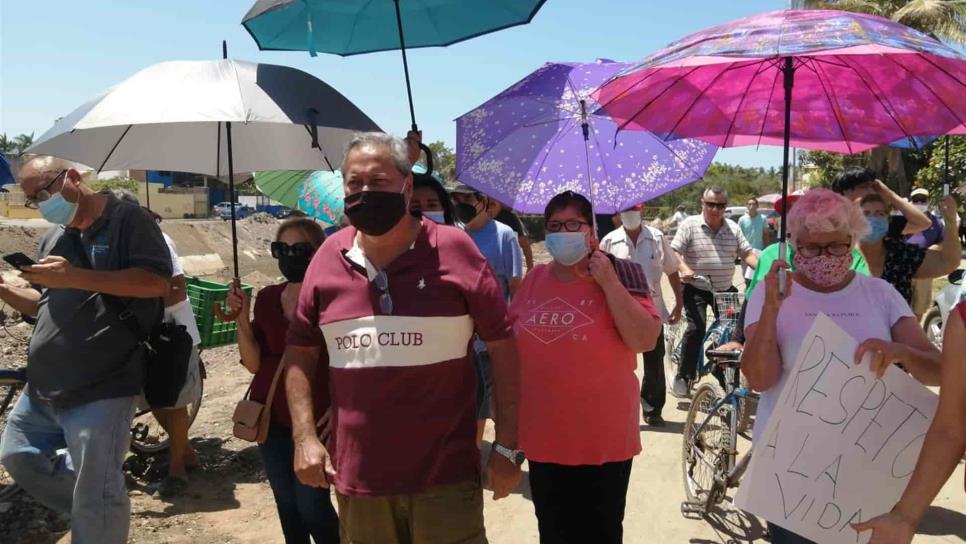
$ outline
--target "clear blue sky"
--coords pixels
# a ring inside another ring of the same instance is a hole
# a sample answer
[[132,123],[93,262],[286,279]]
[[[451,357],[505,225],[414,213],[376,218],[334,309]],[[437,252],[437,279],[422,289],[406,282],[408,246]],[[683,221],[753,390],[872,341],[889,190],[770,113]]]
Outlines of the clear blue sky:
[[[397,51],[344,58],[321,54],[315,58],[296,52],[260,52],[239,22],[254,0],[35,0],[28,2],[2,0],[0,4],[0,131],[10,136],[34,131],[38,137],[59,117],[65,115],[94,95],[149,65],[166,60],[220,59],[222,38],[228,40],[230,57],[253,61],[289,65],[305,70],[340,90],[386,130],[401,135],[410,127],[401,62]],[[744,16],[787,7],[785,0],[684,0],[670,3],[653,0],[548,0],[530,25],[517,27],[444,48],[412,50],[409,55],[417,119],[426,140],[455,144],[455,118],[490,98],[547,61],[591,61],[597,58],[636,60],[693,31]],[[773,147],[721,149],[716,161],[752,166],[781,166],[781,150]]]

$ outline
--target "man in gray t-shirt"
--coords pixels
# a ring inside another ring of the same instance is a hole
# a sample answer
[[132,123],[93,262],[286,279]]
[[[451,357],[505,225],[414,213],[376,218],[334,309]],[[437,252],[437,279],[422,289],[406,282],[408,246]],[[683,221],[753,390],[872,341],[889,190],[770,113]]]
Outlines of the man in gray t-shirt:
[[[105,304],[103,295],[114,296],[144,331],[150,330],[162,317],[162,298],[167,294],[172,270],[168,248],[155,221],[139,207],[121,202],[109,193],[95,193],[69,164],[50,157],[34,157],[21,168],[19,183],[31,205],[39,208],[44,219],[56,225],[42,238],[37,265],[22,268],[22,276],[34,287],[20,288],[0,283],[0,300],[38,321],[28,351],[28,388],[9,415],[0,444],[0,461],[20,486],[46,506],[71,515],[72,541],[110,544],[127,542],[130,507],[121,467],[127,448],[134,401],[144,385],[145,350],[128,326]],[[57,450],[69,452],[62,459],[56,456]]]

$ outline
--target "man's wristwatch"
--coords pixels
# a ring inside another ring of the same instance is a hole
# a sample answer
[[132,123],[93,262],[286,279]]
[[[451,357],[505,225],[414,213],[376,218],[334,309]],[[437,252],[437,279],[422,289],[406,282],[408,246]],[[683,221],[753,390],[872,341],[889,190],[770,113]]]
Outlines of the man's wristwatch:
[[525,454],[521,449],[511,449],[494,442],[493,447],[493,451],[508,459],[517,466],[521,466],[526,459]]

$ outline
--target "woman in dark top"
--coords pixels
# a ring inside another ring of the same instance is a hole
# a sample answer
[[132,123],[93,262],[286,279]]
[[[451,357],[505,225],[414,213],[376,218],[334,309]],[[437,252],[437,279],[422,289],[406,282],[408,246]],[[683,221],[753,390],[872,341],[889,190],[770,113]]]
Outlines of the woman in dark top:
[[[879,194],[873,193],[867,195],[860,200],[861,206],[871,228],[870,233],[861,241],[860,248],[869,266],[871,275],[885,280],[894,286],[907,302],[912,302],[912,278],[936,278],[946,275],[958,266],[960,258],[960,247],[958,239],[949,238],[940,246],[935,246],[925,249],[905,242],[900,237],[890,236],[889,208]],[[940,208],[947,224],[955,225],[957,220],[955,200],[948,197],[941,203]]]
[[[259,293],[255,302],[253,320],[249,321],[250,299],[237,287],[229,294],[229,307],[241,312],[236,320],[238,327],[238,342],[242,364],[254,375],[251,392],[251,400],[266,402],[274,376],[284,353],[287,330],[293,314],[305,272],[316,250],[325,238],[322,228],[310,218],[295,218],[282,223],[271,246],[272,256],[278,260],[280,270],[287,282],[265,287]],[[290,417],[283,378],[279,379],[271,406],[271,421],[266,441],[259,445],[268,479],[274,495],[286,544],[308,544],[310,536],[316,544],[339,543],[338,518],[330,500],[328,489],[308,487],[297,481],[293,466],[294,453]],[[323,349],[319,360],[313,392],[317,418],[322,424],[329,405],[327,356]]]

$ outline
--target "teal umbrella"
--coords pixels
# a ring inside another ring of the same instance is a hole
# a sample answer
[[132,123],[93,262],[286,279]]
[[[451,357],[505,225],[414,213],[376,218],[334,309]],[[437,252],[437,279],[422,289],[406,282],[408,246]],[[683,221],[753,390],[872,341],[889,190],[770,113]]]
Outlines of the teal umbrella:
[[402,54],[413,130],[417,131],[406,53],[407,48],[446,46],[499,30],[529,23],[546,0],[503,0],[488,2],[473,0],[258,0],[243,18],[242,23],[262,50],[308,51],[314,57],[319,51],[343,56],[398,49]]
[[340,171],[316,171],[296,170],[294,171],[265,171],[255,173],[255,183],[258,190],[266,196],[290,208],[297,209],[328,225],[338,225],[343,214],[344,194],[342,178]]

